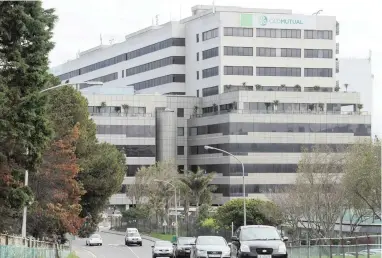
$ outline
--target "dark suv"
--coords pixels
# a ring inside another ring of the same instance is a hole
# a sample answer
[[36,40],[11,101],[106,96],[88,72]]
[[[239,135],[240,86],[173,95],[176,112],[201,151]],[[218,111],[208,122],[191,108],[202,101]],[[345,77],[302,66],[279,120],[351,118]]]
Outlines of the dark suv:
[[232,238],[231,251],[231,257],[234,258],[287,258],[288,256],[285,243],[289,238],[282,238],[275,227],[270,226],[258,225],[252,225],[250,226],[243,226],[239,227]]
[[190,257],[191,250],[192,246],[195,242],[196,238],[192,237],[179,237],[176,243],[174,243],[175,255],[178,258],[183,258]]

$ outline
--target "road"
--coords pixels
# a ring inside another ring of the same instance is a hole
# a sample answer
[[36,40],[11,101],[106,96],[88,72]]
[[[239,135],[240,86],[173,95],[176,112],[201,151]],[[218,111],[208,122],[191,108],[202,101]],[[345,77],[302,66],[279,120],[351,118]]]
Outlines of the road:
[[77,239],[72,241],[72,248],[80,258],[151,258],[152,256],[151,245],[152,247],[153,242],[147,240],[143,240],[143,246],[126,246],[124,243],[124,236],[112,234],[104,232],[99,232],[103,240],[103,246],[85,246],[85,239],[75,238]]

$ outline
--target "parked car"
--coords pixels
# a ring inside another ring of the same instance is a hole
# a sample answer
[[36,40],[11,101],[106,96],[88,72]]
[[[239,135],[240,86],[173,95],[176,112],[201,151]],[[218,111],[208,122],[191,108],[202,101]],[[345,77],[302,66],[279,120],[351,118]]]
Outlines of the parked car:
[[90,236],[86,241],[86,245],[89,246],[97,245],[102,246],[102,239],[100,235],[98,234],[94,234]]
[[176,258],[185,258],[190,257],[191,250],[193,242],[194,244],[196,239],[197,238],[191,237],[178,237],[177,241],[174,244],[175,254]]
[[211,258],[215,257],[222,258],[230,258],[230,249],[229,245],[223,237],[219,236],[201,236],[197,237],[195,242],[192,246],[191,253],[191,258],[203,258],[207,257]]
[[169,241],[156,241],[152,247],[152,256],[153,258],[160,257],[168,257],[172,258],[174,257],[174,253],[173,244]]
[[133,244],[137,245],[142,246],[142,239],[138,231],[134,231],[136,232],[127,232],[125,236],[125,245],[128,245],[126,246]]
[[262,225],[252,225],[250,226],[243,226],[239,227],[232,238],[231,251],[231,258],[257,257],[258,258],[287,258],[288,256],[286,247],[285,243],[289,238],[282,238],[275,227]]

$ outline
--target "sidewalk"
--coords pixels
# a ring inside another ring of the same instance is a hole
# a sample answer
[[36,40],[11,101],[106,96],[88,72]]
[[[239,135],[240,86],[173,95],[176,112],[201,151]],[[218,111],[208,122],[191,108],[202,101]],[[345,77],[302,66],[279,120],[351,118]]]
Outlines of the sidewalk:
[[[124,236],[126,234],[123,232],[111,230],[103,230],[99,232],[103,232],[111,234],[120,235]],[[141,235],[142,239],[144,239],[152,242],[159,241],[161,240],[159,239],[148,236],[144,235]]]

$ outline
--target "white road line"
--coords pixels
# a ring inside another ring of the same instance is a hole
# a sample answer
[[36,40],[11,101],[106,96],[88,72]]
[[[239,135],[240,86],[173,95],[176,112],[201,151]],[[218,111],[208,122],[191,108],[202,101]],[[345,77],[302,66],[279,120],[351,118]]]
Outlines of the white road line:
[[127,246],[128,249],[138,258],[140,258],[131,248]]
[[95,254],[88,250],[84,248],[81,248],[93,257],[93,258],[97,258],[97,256]]

